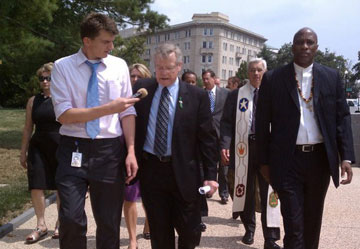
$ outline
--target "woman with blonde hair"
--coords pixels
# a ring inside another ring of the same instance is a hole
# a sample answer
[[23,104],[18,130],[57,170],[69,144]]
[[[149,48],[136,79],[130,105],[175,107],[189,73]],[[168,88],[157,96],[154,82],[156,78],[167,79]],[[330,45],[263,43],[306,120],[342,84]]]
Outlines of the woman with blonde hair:
[[[31,197],[37,219],[37,227],[26,238],[26,243],[32,243],[36,242],[45,236],[48,231],[44,216],[45,210],[45,203],[44,190],[56,190],[55,177],[57,163],[55,154],[60,140],[59,129],[61,125],[56,120],[50,95],[51,73],[54,64],[51,62],[45,64],[38,69],[37,74],[40,83],[41,93],[31,97],[27,102],[26,113],[26,117],[21,146],[20,163],[27,170],[29,191],[31,191]],[[55,230],[52,238],[56,239],[59,237],[58,226],[58,220],[55,226]],[[32,136],[34,125],[36,130]],[[57,203],[59,208],[59,198],[57,198]]]
[[[124,215],[128,230],[129,234],[130,245],[129,245],[128,249],[137,249],[136,232],[137,216],[136,201],[140,199],[141,197],[139,182],[137,181],[132,185],[128,185],[125,187],[124,204]],[[151,74],[149,70],[144,64],[137,63],[130,66],[129,69],[131,84],[134,85],[137,80],[143,78],[151,78]],[[145,223],[143,231],[143,235],[145,239],[150,240],[150,235],[149,226],[145,210]]]

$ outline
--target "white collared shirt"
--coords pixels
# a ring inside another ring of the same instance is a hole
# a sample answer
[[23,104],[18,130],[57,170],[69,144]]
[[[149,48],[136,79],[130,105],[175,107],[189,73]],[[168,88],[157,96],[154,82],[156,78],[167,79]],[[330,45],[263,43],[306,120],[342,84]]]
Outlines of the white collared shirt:
[[[60,59],[55,62],[52,72],[51,92],[55,113],[57,119],[67,110],[73,108],[86,108],[86,100],[88,83],[91,76],[91,69],[85,62],[87,59],[81,48],[77,53]],[[118,57],[108,55],[107,57],[100,60],[101,62],[98,67],[97,72],[99,95],[99,105],[103,105],[112,101],[120,97],[128,97],[132,96],[132,89],[130,81],[129,72],[126,62]],[[104,138],[112,138],[122,135],[122,130],[119,120],[128,115],[136,115],[135,109],[132,106],[123,112],[105,116],[99,118],[100,122],[100,132],[95,139]],[[63,124],[59,131],[62,135],[85,138],[89,138],[85,129],[85,123]]]
[[[300,145],[307,144],[315,144],[323,142],[323,138],[315,115],[313,101],[313,97],[309,103],[306,103],[301,97],[298,92],[298,96],[300,105],[300,124],[298,132],[296,144]],[[305,99],[309,99],[311,92],[311,88],[313,76],[313,64],[306,68],[304,68],[294,63],[294,66],[296,74],[296,79],[299,83],[303,95]],[[314,84],[318,84],[315,81]]]

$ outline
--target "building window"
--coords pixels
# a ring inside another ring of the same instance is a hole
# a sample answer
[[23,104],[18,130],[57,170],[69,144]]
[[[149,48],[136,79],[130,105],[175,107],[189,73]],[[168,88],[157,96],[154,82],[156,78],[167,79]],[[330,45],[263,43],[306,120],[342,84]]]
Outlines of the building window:
[[202,57],[202,63],[205,63],[206,61],[206,56],[204,54]]
[[212,55],[208,55],[208,63],[212,63]]
[[161,41],[160,36],[161,35],[157,35],[155,38],[155,42],[158,43]]
[[184,50],[190,50],[190,42],[185,42],[184,45]]
[[236,52],[240,53],[241,49],[238,45],[236,48]]
[[222,79],[226,80],[227,79],[226,75],[226,71],[224,68],[222,71]]
[[170,40],[170,33],[164,35],[164,40],[166,41]]
[[246,48],[243,48],[242,51],[243,54],[246,54]]
[[208,33],[208,29],[206,28],[204,28],[203,32],[204,36],[207,36]]
[[231,44],[230,47],[230,52],[234,52],[234,45]]
[[236,60],[236,66],[238,66],[239,68],[240,64],[240,59],[238,57]]
[[151,44],[151,37],[150,36],[148,37],[147,38],[146,44]]
[[233,65],[234,59],[235,58],[231,57],[229,59],[229,64],[232,65]]
[[213,43],[214,42],[210,41],[208,43],[208,48],[213,48]]
[[227,51],[227,43],[224,42],[223,45],[223,50],[226,51]]
[[225,56],[222,57],[222,62],[223,64],[227,64],[227,57]]
[[210,28],[209,31],[209,35],[212,36],[213,34],[213,28]]
[[231,35],[231,39],[235,39],[235,35],[232,31],[230,34]]
[[201,47],[206,48],[207,48],[207,42],[205,41],[203,41],[203,46]]
[[178,31],[174,33],[174,39],[179,39],[180,37],[180,32]]
[[249,48],[248,52],[248,56],[249,54],[251,57],[252,52]]
[[151,52],[150,51],[152,50],[148,49],[147,49],[145,53],[147,54],[145,55],[150,55]]
[[191,29],[187,30],[185,32],[185,37],[190,37],[191,35]]
[[228,74],[229,78],[233,76],[233,71],[231,70],[229,70],[229,76]]
[[183,60],[184,64],[190,63],[189,56],[183,56]]

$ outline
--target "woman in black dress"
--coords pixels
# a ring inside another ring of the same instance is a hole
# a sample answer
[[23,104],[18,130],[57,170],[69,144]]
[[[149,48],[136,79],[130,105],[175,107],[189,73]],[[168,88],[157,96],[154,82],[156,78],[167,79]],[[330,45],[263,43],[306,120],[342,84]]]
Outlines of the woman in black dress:
[[[57,164],[56,157],[56,152],[60,137],[59,132],[60,124],[56,121],[50,94],[51,71],[53,67],[53,63],[46,63],[36,72],[39,79],[42,92],[30,98],[28,101],[26,109],[26,118],[22,140],[20,160],[21,165],[27,170],[29,187],[31,194],[32,201],[37,219],[37,225],[34,231],[29,234],[26,238],[26,243],[34,243],[46,235],[48,230],[46,225],[44,216],[45,210],[45,203],[44,190],[56,190],[55,180],[55,176]],[[58,238],[58,220],[55,227],[53,238]],[[32,135],[34,124],[35,126],[35,133]],[[59,198],[57,198],[57,203],[59,208]]]

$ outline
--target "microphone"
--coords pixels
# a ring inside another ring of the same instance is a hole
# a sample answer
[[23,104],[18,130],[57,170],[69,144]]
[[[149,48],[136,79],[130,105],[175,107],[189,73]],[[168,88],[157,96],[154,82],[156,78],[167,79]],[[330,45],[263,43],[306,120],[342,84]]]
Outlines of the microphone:
[[144,88],[140,88],[136,93],[131,96],[131,98],[145,98],[148,94],[147,90]]

